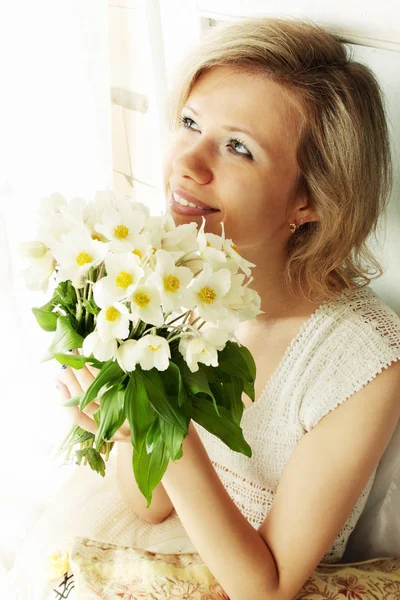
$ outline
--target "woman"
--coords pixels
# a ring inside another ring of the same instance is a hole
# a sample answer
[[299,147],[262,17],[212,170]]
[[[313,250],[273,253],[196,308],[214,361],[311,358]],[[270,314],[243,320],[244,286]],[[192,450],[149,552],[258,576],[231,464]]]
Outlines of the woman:
[[[379,89],[371,71],[348,58],[346,48],[338,39],[315,26],[292,21],[250,18],[210,30],[182,64],[170,103],[171,140],[164,164],[165,196],[176,224],[206,219],[206,231],[220,234],[220,221],[242,255],[255,264],[253,286],[261,296],[262,315],[238,328],[237,339],[251,350],[257,364],[256,403],[244,396],[243,432],[253,451],[251,460],[233,452],[198,425],[191,424],[182,459],[169,465],[148,509],[132,477],[130,444],[118,444],[118,480],[120,492],[130,510],[151,528],[160,527],[179,517],[187,535],[231,600],[262,597],[290,600],[321,561],[338,561],[366,501],[378,463],[390,439],[400,415],[400,320],[366,285],[380,269],[365,243],[384,210],[390,187],[390,161],[387,129]],[[61,393],[64,399],[81,392],[93,378],[93,371],[63,371]],[[98,406],[94,403],[81,415],[76,407],[74,421],[89,431],[97,431],[91,416]],[[129,441],[129,432],[125,426],[114,436],[116,441]]]

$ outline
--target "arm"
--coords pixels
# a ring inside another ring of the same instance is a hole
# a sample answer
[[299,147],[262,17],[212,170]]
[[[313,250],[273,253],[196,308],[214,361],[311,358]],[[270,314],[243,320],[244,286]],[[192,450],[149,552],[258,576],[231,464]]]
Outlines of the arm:
[[[132,463],[132,455],[133,449],[131,444],[129,424],[127,420],[110,441],[117,442],[114,451],[117,451],[117,478],[118,488],[122,497],[136,515],[151,524],[159,523],[165,519],[174,508],[161,483],[154,491],[151,505],[147,510],[146,501],[139,489],[134,478]],[[80,371],[69,367],[61,371],[58,378],[60,394],[64,401],[72,397],[80,395],[90,386],[98,370],[86,365]],[[93,417],[94,412],[99,409],[99,401],[96,400],[88,404],[82,412],[76,407],[66,408],[73,423],[90,432],[96,434],[98,428]]]
[[232,600],[247,600],[251,598],[267,598],[271,600],[291,600],[314,570],[330,547],[344,524],[391,438],[400,414],[400,361],[377,375],[374,380],[321,420],[298,444],[285,469],[271,510],[257,531],[247,522],[228,495],[218,477],[194,428],[185,440],[182,459],[169,465],[163,479],[164,486],[190,538],[212,573]]
[[133,472],[132,464],[133,448],[130,443],[119,443],[117,457],[117,480],[118,486],[121,496],[131,507],[133,512],[142,519],[151,524],[157,524],[165,520],[174,508],[161,482],[154,490],[150,507],[146,508],[147,501],[138,487]]

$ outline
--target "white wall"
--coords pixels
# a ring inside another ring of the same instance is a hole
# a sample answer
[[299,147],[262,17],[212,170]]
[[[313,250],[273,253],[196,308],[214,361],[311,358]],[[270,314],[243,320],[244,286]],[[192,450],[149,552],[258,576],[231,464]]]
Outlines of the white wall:
[[108,11],[106,0],[11,0],[0,4],[0,263],[1,268],[0,327],[2,346],[0,362],[2,432],[2,458],[0,466],[0,478],[3,483],[0,516],[0,572],[2,558],[9,567],[15,547],[23,539],[26,529],[36,516],[42,501],[48,500],[62,473],[50,470],[49,451],[51,443],[59,443],[69,425],[58,403],[58,395],[54,380],[59,370],[56,364],[40,364],[39,360],[50,342],[50,336],[38,328],[30,309],[48,300],[41,294],[27,291],[18,275],[21,265],[16,252],[18,243],[35,237],[35,215],[40,197],[58,191],[69,197],[76,195],[91,198],[97,190],[112,186],[112,165],[109,87]]

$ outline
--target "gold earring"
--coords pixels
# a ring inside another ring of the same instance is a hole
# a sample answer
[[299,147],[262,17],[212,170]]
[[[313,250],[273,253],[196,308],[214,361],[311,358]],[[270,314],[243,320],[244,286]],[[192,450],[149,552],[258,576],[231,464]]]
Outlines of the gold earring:
[[290,229],[292,234],[294,234],[297,228],[297,227],[296,223],[290,223]]

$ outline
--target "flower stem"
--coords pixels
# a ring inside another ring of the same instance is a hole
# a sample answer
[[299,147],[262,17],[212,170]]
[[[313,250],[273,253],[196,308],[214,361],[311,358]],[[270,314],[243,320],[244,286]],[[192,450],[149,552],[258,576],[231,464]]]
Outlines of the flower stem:
[[134,337],[137,333],[138,330],[141,323],[141,319],[139,318],[134,328],[133,326],[132,329],[128,337],[128,339],[134,339]]
[[102,278],[104,272],[105,264],[106,263],[102,262],[98,271],[97,276],[96,282],[97,281]]
[[[189,256],[195,252],[196,252],[195,250],[191,250],[185,254],[176,262],[176,266],[178,266],[184,262],[187,256]],[[199,255],[198,259],[196,257],[196,260],[200,259],[202,258]]]
[[[87,292],[87,296],[85,293],[85,298],[89,301],[90,301],[92,294],[92,286],[90,281],[88,281],[87,284],[88,285]],[[85,317],[85,332],[87,331],[90,315],[89,311],[86,308]],[[93,275],[93,269],[92,267],[89,271],[89,279],[92,279]],[[85,291],[86,293],[86,289],[85,287]]]
[[76,319],[79,327],[81,321],[82,313],[82,303],[80,293],[80,291],[77,287],[76,290],[77,301],[76,312]]
[[165,323],[164,327],[169,327],[170,325],[183,317],[185,317],[185,321],[186,320],[191,311],[189,310],[185,313],[183,313],[168,323]]

